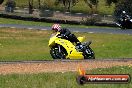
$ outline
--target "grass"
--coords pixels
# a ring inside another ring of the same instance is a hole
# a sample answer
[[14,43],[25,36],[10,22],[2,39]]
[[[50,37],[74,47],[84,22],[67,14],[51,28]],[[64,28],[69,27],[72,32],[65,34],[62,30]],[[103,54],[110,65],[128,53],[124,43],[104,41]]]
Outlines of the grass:
[[26,25],[30,25],[43,26],[50,26],[54,23],[50,23],[40,22],[29,21],[17,20],[4,18],[0,18],[0,24],[17,24]]
[[[8,29],[4,29],[2,32],[2,29],[0,34],[1,36],[0,42],[1,44],[1,52],[0,50],[1,54],[0,53],[1,60],[5,60],[3,59],[8,58],[10,60],[16,59],[17,60],[22,60],[20,59],[24,58],[28,60],[31,60],[31,58],[34,60],[38,58],[45,59],[50,59],[42,56],[47,56],[47,54],[49,54],[47,50],[48,37],[48,32],[33,30],[35,31],[29,30],[24,30],[26,29],[21,30],[11,29],[13,30]],[[47,33],[47,37],[46,35]]]
[[[20,29],[0,28],[0,61],[4,61],[23,60],[52,60],[52,59],[49,53],[48,41],[51,33],[51,31],[34,30]],[[94,34],[86,33],[75,33],[76,36],[85,36],[86,40],[86,41],[91,40],[94,42],[91,44],[91,48],[94,50],[96,57],[96,59],[105,59],[110,58],[108,59],[119,58],[131,58],[132,56],[132,37],[131,35],[115,34],[98,34],[92,33]]]
[[[0,24],[13,24],[24,25],[28,25],[35,26],[33,25],[38,26],[46,26],[47,28],[47,26],[51,27],[54,23],[38,22],[32,21],[15,20],[14,19],[0,18],[0,19]],[[93,26],[79,25],[75,25],[65,24],[61,24],[62,27],[66,27],[67,29],[67,27],[74,28],[72,27],[77,28],[112,28],[114,27],[109,27],[97,26]]]
[[[12,74],[4,75],[0,75],[0,88],[131,88],[132,86],[132,82],[131,82],[127,84],[86,84],[82,86],[77,84],[76,79],[76,78],[78,75],[78,73],[76,72],[67,72],[63,73],[60,72],[56,73],[46,73],[30,74]],[[131,77],[132,75],[132,68],[129,66],[123,66],[119,67],[105,68],[96,69],[92,70],[88,70],[87,73],[88,74],[130,74]]]

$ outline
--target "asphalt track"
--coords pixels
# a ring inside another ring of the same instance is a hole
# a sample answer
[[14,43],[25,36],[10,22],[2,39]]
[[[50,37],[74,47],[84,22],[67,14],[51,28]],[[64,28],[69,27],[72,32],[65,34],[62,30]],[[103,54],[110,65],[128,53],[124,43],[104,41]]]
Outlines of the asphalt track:
[[[75,27],[77,28],[67,28],[70,30],[74,32],[82,32],[97,33],[101,33],[116,34],[125,34],[132,35],[132,29],[127,29],[123,30],[118,28],[79,28]],[[52,27],[40,26],[33,26],[27,25],[13,24],[0,24],[0,27],[5,27],[16,28],[20,28],[33,29],[48,30],[52,29],[50,28]]]

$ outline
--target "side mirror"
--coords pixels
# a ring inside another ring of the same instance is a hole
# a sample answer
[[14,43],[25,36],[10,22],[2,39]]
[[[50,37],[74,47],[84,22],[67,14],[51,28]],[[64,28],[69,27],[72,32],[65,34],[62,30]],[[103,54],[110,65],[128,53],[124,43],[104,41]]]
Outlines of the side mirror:
[[4,0],[0,0],[0,4],[2,4]]

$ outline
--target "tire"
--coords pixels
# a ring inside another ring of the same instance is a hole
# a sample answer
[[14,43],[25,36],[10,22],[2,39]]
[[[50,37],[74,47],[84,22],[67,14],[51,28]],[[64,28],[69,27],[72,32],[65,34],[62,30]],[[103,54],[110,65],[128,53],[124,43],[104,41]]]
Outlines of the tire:
[[57,57],[55,48],[51,48],[50,53],[53,59],[58,59],[58,55]]
[[88,46],[88,48],[87,46],[83,53],[84,59],[95,59],[95,55],[93,50]]
[[[66,48],[61,47],[63,46],[57,45],[55,47],[51,48],[50,53],[53,59],[66,59],[67,53],[65,49]],[[59,52],[59,50],[58,46],[60,46],[60,51],[62,52]]]

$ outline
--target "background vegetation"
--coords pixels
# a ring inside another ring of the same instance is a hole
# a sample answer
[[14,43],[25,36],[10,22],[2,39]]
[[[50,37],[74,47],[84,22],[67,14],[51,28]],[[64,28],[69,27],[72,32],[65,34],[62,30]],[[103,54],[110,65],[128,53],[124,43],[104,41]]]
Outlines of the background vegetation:
[[[48,13],[44,11],[46,10],[53,10],[51,11],[50,12],[50,14],[54,15],[52,11],[56,11],[60,10],[58,11],[66,12],[75,13],[75,12],[79,13],[82,12],[80,13],[92,14],[96,14],[107,15],[105,14],[116,16],[115,19],[120,17],[120,15],[124,9],[126,11],[128,15],[132,15],[132,13],[131,6],[132,2],[128,0],[47,0],[49,1],[45,0],[25,0],[21,1],[19,0],[15,0],[16,4],[15,5],[19,7],[26,8],[24,7],[29,8],[29,14],[32,14],[35,8],[39,9],[39,10],[42,16],[43,13]],[[7,4],[7,0],[6,0],[5,1],[4,5],[5,4]],[[12,1],[10,0],[8,0],[8,1]]]
[[[27,7],[29,7],[29,2],[33,3],[32,2],[34,3],[32,4],[34,8],[38,8],[47,9],[55,10],[66,11],[77,12],[90,13],[88,14],[92,13],[107,14],[113,14],[114,8],[115,6],[112,2],[111,6],[106,6],[107,4],[106,5],[106,0],[15,0],[16,2],[16,6],[24,8],[25,7],[29,8]],[[70,2],[70,9],[68,9],[68,5]],[[70,1],[69,3],[67,2],[63,3],[63,1]],[[4,4],[5,4],[7,0],[5,0]],[[94,3],[97,2],[99,3]],[[96,7],[98,8],[95,8]]]
[[[37,8],[41,11],[45,9],[56,10],[58,10],[66,12],[66,11],[71,12],[81,12],[89,14],[112,14],[112,15],[114,14],[115,16],[119,16],[123,10],[128,11],[126,12],[130,15],[132,15],[131,12],[132,12],[131,7],[132,2],[128,0],[47,0],[49,1],[45,0],[21,0],[23,1],[19,0],[15,0],[16,4],[16,6],[21,7],[25,7],[29,8],[29,13],[32,14],[33,12],[32,8]],[[6,5],[7,1],[11,1],[9,0],[5,0],[5,1],[4,5],[5,3]]]

